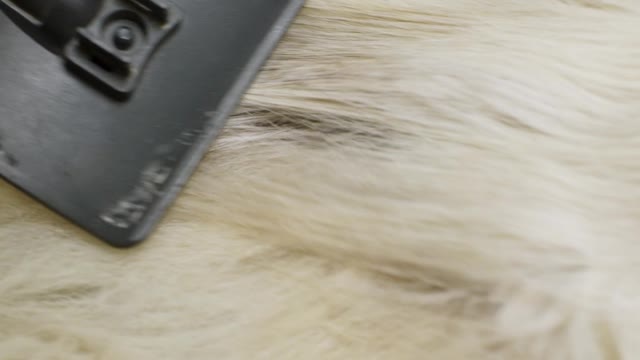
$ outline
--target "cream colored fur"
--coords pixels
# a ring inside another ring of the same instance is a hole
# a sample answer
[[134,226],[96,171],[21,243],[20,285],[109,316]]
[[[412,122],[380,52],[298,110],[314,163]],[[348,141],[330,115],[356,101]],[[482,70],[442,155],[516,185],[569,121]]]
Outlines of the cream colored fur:
[[310,0],[300,18],[155,236],[142,246],[126,251],[107,248],[3,183],[0,190],[0,360],[43,359],[151,359],[458,359],[633,360],[640,355],[640,0]]

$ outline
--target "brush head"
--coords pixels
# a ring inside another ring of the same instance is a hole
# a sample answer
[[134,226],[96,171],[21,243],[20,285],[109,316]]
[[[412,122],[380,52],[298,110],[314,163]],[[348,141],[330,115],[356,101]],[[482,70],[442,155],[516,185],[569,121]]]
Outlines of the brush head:
[[[71,37],[49,37],[55,33],[53,17],[39,18],[31,15],[42,13],[23,5],[30,1],[0,0],[0,72],[0,176],[62,215],[111,245],[122,247],[132,246],[147,237],[180,191],[250,84],[303,4],[304,0],[224,0],[210,1],[103,0],[98,7],[89,6],[90,19],[83,19]],[[58,11],[74,1],[57,1]]]

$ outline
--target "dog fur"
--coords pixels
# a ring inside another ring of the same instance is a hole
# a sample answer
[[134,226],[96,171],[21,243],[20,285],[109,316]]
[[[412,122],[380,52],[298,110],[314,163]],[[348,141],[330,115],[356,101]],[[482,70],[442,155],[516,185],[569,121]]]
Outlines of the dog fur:
[[140,247],[124,251],[109,249],[4,183],[0,187],[0,359],[107,359],[415,359],[632,360],[640,353],[640,184],[640,1],[633,0],[311,0],[156,234]]

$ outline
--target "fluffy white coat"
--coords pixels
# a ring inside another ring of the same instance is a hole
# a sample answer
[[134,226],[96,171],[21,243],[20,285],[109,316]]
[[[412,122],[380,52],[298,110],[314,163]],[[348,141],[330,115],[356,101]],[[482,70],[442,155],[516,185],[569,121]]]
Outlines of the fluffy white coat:
[[639,0],[309,0],[301,16],[157,233],[141,247],[124,251],[105,247],[7,185],[0,186],[0,360],[320,359],[541,360],[633,360],[640,356],[640,18]]

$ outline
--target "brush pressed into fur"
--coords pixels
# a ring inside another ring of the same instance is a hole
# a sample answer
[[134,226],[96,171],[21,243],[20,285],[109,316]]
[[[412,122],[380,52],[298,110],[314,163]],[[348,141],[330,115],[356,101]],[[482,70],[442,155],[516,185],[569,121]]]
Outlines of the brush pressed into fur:
[[0,360],[312,359],[547,360],[632,360],[640,356],[640,155],[640,0],[309,0],[306,7],[154,237],[140,247],[124,251],[107,248],[4,183],[0,183]]

